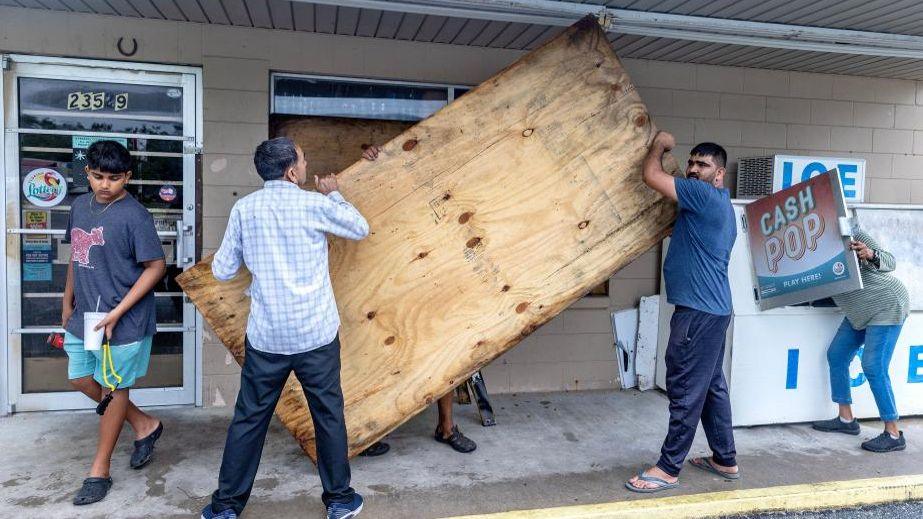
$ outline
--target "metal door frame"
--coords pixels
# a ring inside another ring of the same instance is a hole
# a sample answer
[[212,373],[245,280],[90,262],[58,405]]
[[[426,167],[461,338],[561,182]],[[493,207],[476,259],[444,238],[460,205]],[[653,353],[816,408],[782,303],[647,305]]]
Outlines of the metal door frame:
[[[0,83],[0,132],[3,136],[3,144],[0,148],[0,160],[4,173],[0,196],[3,200],[4,214],[0,221],[0,232],[4,237],[4,250],[18,250],[21,230],[8,229],[7,221],[15,221],[21,211],[19,197],[19,134],[26,133],[52,134],[56,131],[18,129],[18,77],[24,76],[41,78],[176,86],[183,89],[183,137],[167,137],[167,140],[183,140],[183,221],[176,231],[182,234],[175,244],[175,255],[179,262],[188,257],[184,269],[195,263],[196,231],[196,162],[203,145],[203,92],[201,68],[112,61],[59,58],[23,55],[2,55],[2,79]],[[22,393],[22,363],[20,315],[12,316],[10,310],[20,305],[20,260],[17,252],[0,262],[0,280],[6,288],[4,297],[0,297],[0,324],[6,345],[0,353],[0,415],[14,412],[88,408],[95,404],[77,392]],[[188,299],[183,300],[183,324],[178,326],[158,326],[158,331],[183,332],[183,386],[176,388],[149,388],[132,390],[132,400],[139,405],[163,405],[202,404],[201,374],[202,317]],[[94,135],[114,137],[138,137],[143,135],[93,133]],[[55,328],[40,329],[47,334]],[[148,136],[163,141],[164,136]],[[160,235],[178,236],[173,232]],[[17,175],[7,174],[12,169]]]

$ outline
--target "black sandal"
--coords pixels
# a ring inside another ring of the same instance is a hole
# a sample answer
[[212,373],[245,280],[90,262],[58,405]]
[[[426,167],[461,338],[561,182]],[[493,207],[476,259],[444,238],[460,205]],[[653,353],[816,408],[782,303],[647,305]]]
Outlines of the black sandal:
[[111,477],[102,478],[100,477],[89,477],[84,480],[81,488],[73,499],[73,504],[79,506],[91,504],[100,501],[105,498],[112,485],[112,481]]
[[441,427],[437,427],[434,437],[437,442],[448,444],[456,451],[462,453],[469,453],[475,450],[477,447],[476,443],[462,434],[459,430],[457,426],[453,426],[451,430],[451,434],[448,438],[444,438]]
[[363,451],[359,453],[359,456],[370,457],[375,457],[383,455],[390,451],[390,445],[385,442],[375,442]]
[[154,450],[154,444],[160,437],[163,431],[162,421],[155,430],[147,436],[134,442],[134,450],[131,457],[130,464],[131,468],[135,469],[139,469],[145,466],[151,461]]

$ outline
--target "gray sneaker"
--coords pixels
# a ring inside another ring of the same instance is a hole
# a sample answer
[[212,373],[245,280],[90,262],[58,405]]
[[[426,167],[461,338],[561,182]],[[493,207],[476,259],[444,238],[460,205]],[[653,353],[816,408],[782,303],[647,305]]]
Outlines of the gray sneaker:
[[816,430],[824,432],[835,432],[853,435],[860,435],[860,426],[855,418],[850,422],[843,422],[838,416],[832,419],[814,422],[811,426]]
[[900,432],[899,438],[897,439],[892,438],[890,434],[885,432],[878,436],[861,444],[862,449],[873,452],[880,453],[905,450],[906,446],[906,443],[903,432]]

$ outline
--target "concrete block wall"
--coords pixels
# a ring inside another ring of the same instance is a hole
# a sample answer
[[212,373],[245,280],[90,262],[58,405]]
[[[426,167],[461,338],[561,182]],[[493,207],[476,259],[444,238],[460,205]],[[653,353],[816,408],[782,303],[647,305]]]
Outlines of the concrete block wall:
[[678,145],[675,155],[683,159],[693,145],[704,140],[712,140],[725,146],[729,153],[731,185],[734,180],[737,158],[782,153],[805,155],[861,157],[867,159],[867,201],[882,203],[923,203],[923,83],[914,81],[728,67],[628,60],[626,65],[642,97],[648,103],[656,125],[676,134]]
[[[86,58],[121,59],[115,41],[122,36],[139,40],[136,61],[203,66],[204,76],[205,155],[203,173],[203,253],[213,252],[220,242],[232,203],[261,185],[250,160],[253,148],[268,133],[269,75],[273,71],[475,85],[521,56],[515,51],[170,22],[0,7],[0,51]],[[624,62],[658,126],[674,133],[678,142],[677,157],[682,161],[695,142],[712,139],[726,146],[730,155],[731,184],[738,157],[782,152],[798,154],[855,155],[869,159],[867,194],[870,202],[923,203],[923,83],[905,81],[634,60]],[[491,392],[504,392],[608,388],[617,386],[617,372],[608,315],[613,310],[635,306],[641,296],[658,293],[660,248],[646,253],[610,279],[610,297],[582,299],[484,370]],[[205,405],[233,405],[240,371],[210,330],[205,330],[203,345],[203,397]]]

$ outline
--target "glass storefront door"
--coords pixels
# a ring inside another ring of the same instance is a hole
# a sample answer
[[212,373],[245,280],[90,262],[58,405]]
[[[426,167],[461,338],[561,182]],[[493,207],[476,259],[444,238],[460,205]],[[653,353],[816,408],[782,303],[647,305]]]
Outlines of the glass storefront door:
[[68,386],[66,353],[45,343],[50,332],[61,331],[61,306],[70,248],[61,243],[73,199],[90,190],[84,170],[87,148],[98,139],[118,140],[129,149],[134,163],[128,191],[153,214],[167,260],[167,276],[154,288],[157,312],[157,327],[148,374],[137,383],[132,400],[142,405],[190,404],[195,402],[197,326],[196,310],[184,297],[174,278],[195,262],[196,201],[196,156],[201,138],[200,96],[201,76],[197,69],[56,60],[13,56],[3,76],[5,143],[6,312],[7,376],[11,411],[87,408],[95,405]]

